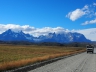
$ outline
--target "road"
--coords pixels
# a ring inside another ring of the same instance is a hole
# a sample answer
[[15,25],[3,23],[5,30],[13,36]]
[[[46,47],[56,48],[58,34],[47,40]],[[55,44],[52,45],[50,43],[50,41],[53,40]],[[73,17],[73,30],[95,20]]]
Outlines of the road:
[[44,66],[40,67],[30,71],[28,72],[96,72],[96,50],[95,48],[94,54],[88,53],[89,54],[85,53],[87,52],[83,53],[73,56],[67,58],[54,62],[50,64],[48,64]]

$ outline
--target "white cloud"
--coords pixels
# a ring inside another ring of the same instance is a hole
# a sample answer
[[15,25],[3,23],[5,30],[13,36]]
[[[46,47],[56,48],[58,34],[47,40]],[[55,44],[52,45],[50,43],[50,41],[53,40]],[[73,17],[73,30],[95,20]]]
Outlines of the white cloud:
[[67,17],[71,20],[74,21],[80,18],[85,15],[89,14],[90,13],[89,8],[88,4],[87,6],[86,4],[83,8],[74,10],[74,11],[69,12],[66,16]]
[[28,26],[30,25],[25,25],[21,26],[16,24],[0,24],[0,33],[1,33],[9,29],[11,29],[16,32],[23,30],[24,31],[28,31],[36,29],[33,27]]
[[83,25],[94,24],[96,24],[96,19],[88,21],[86,21],[83,23],[81,24]]
[[90,14],[91,10],[90,11],[90,6],[86,5],[81,9],[85,14],[86,15]]
[[81,9],[84,10],[85,10],[89,8],[89,7],[90,6],[86,5]]
[[27,31],[32,31],[36,29],[33,27],[28,26],[30,25],[25,25],[21,26],[16,24],[0,24],[0,33],[1,33],[9,29],[11,29],[16,32],[21,31],[21,30],[26,32]]
[[72,11],[67,14],[66,17],[73,21],[74,21],[84,16],[88,18],[91,18],[96,16],[96,12],[95,11],[96,7],[96,3],[94,3],[90,5],[86,5],[82,8],[79,8]]
[[74,21],[83,16],[84,14],[85,16],[85,11],[84,13],[81,9],[77,9],[73,11],[68,13],[67,17],[71,19],[73,21]]

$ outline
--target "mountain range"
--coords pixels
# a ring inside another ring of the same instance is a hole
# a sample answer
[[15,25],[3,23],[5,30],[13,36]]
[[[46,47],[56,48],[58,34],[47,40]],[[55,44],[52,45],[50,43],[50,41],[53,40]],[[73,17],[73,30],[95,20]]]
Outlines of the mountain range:
[[55,33],[49,33],[46,35],[42,35],[38,37],[35,37],[29,34],[25,34],[23,31],[17,32],[15,32],[10,29],[6,31],[1,34],[0,35],[0,40],[5,41],[24,41],[37,42],[54,42],[63,43],[76,42],[92,42],[90,40],[86,39],[86,37],[82,34],[74,32],[75,33],[70,32],[58,33],[53,32]]

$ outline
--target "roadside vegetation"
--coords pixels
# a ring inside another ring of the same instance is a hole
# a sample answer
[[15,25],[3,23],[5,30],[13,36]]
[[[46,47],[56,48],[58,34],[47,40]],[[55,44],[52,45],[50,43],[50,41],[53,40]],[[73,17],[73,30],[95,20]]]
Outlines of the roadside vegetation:
[[74,54],[76,53],[85,51],[85,48],[81,47],[71,47],[57,46],[45,46],[31,45],[17,45],[5,44],[1,44],[0,47],[0,71],[5,70],[17,68],[23,66],[30,64],[32,64],[38,62],[39,62],[50,59],[62,56],[71,55],[69,54]]

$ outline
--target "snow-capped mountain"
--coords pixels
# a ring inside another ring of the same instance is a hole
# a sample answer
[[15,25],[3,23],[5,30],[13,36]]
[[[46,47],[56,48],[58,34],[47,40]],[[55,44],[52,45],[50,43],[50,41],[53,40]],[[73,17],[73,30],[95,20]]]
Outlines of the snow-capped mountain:
[[39,40],[40,38],[41,42],[56,42],[63,43],[76,42],[90,42],[90,40],[86,39],[84,35],[79,33],[74,33],[69,32],[65,33],[61,33],[59,34],[53,33],[49,33],[48,35],[44,36],[43,35],[38,37]]
[[0,35],[0,40],[7,41],[33,41],[33,36],[32,36],[28,34],[23,33],[22,31],[18,32],[15,32],[10,29],[6,31]]
[[90,42],[90,40],[86,39],[84,35],[79,33],[75,33],[69,32],[60,33],[56,34],[55,32],[53,33],[48,33],[50,34],[43,36],[45,35],[42,35],[38,37],[33,37],[32,35],[23,33],[22,31],[18,32],[15,32],[10,29],[4,32],[5,33],[0,34],[0,40],[7,41],[25,41],[38,42],[54,42],[63,43],[76,42]]

